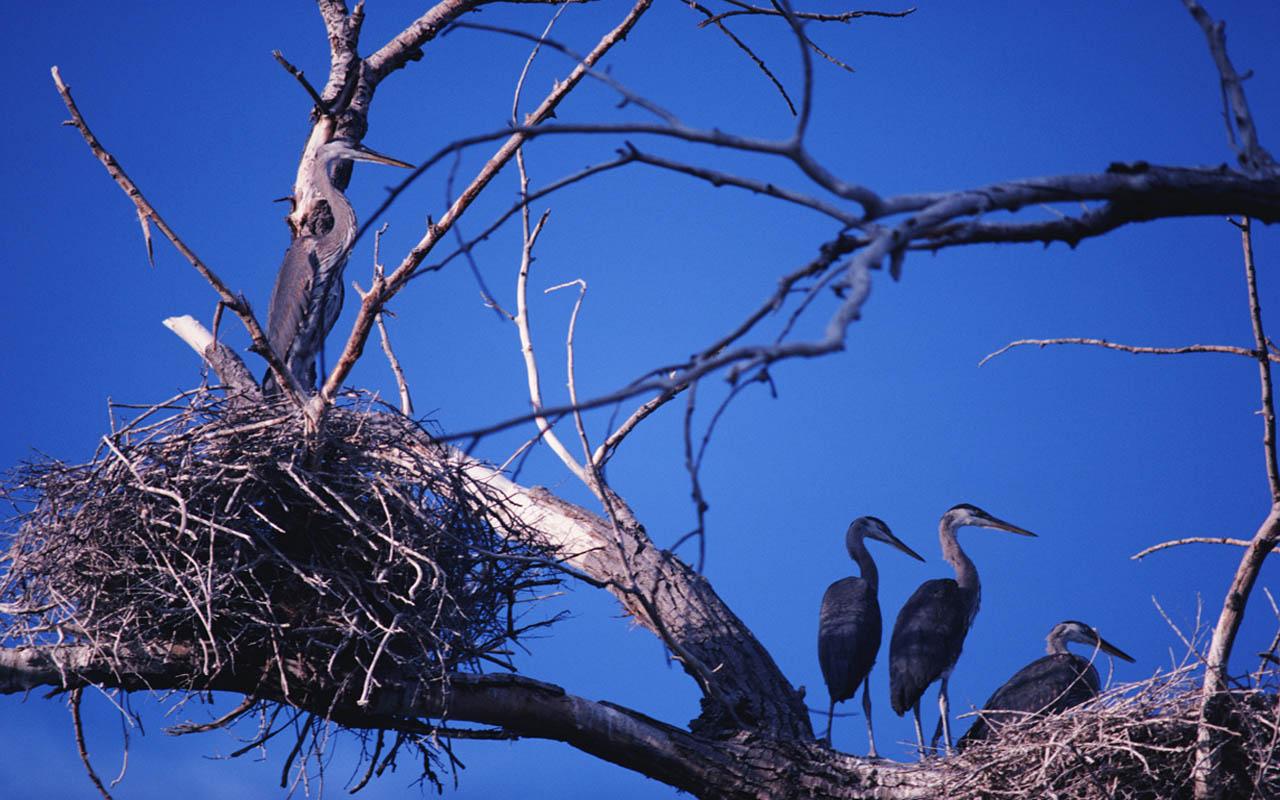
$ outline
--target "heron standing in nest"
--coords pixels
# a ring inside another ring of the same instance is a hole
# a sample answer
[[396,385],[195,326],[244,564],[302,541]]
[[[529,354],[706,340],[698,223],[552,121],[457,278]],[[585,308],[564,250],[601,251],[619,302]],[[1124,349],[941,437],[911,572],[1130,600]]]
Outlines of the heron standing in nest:
[[[342,192],[334,185],[332,170],[338,162],[345,159],[409,168],[413,165],[385,156],[354,142],[337,139],[321,145],[303,172],[300,182],[314,192],[316,211],[311,214],[307,227],[294,240],[288,249],[276,279],[269,303],[267,336],[270,346],[292,376],[305,388],[316,385],[315,360],[340,313],[344,297],[343,271],[354,242],[357,226],[354,211]],[[279,391],[274,375],[269,373],[264,380],[264,391],[271,396]]]

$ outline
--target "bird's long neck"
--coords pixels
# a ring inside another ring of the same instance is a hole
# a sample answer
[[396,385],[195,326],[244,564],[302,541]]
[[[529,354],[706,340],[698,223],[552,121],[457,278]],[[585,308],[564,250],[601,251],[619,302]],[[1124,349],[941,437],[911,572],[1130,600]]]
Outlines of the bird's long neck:
[[849,548],[849,553],[851,557],[859,567],[861,579],[865,580],[874,596],[878,591],[878,570],[876,565],[865,545],[862,537],[854,538]]
[[326,201],[332,214],[332,226],[326,231],[320,233],[320,237],[324,244],[324,249],[339,249],[345,252],[351,248],[356,230],[356,218],[352,207],[341,190],[336,187],[331,178],[331,171],[339,162],[319,165],[324,172],[314,183],[319,190],[320,197]]
[[969,615],[971,619],[976,612],[980,599],[980,584],[976,567],[959,546],[956,526],[949,515],[944,515],[940,523],[939,534],[941,548],[944,560],[952,566],[956,575],[956,580],[969,606]]

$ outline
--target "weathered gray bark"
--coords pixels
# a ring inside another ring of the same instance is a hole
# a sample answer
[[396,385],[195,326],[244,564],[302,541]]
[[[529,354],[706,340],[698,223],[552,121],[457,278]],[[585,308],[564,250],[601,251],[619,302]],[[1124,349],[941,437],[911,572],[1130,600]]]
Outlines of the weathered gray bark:
[[[675,650],[712,668],[714,686],[706,686],[705,713],[686,730],[611,703],[576,698],[558,686],[513,675],[454,675],[447,690],[406,677],[402,683],[377,688],[362,707],[351,698],[336,700],[331,692],[281,697],[279,682],[254,669],[203,674],[192,653],[180,648],[123,644],[111,651],[85,645],[0,650],[0,693],[21,692],[43,686],[70,689],[93,683],[130,690],[217,690],[290,703],[351,727],[392,729],[417,726],[418,718],[429,717],[497,725],[517,735],[557,740],[700,797],[751,798],[771,797],[906,798],[932,796],[938,779],[928,768],[874,763],[832,751],[814,741],[804,704],[763,647],[703,579],[676,557],[653,546],[642,528],[627,526],[620,532],[604,519],[541,490],[522,487],[486,465],[439,447],[417,433],[417,455],[452,460],[506,501],[508,519],[531,528],[562,553],[572,554],[565,563],[613,592],[639,623],[661,635]],[[385,424],[400,425],[408,436],[414,428],[387,414]],[[643,598],[628,586],[658,587]]]

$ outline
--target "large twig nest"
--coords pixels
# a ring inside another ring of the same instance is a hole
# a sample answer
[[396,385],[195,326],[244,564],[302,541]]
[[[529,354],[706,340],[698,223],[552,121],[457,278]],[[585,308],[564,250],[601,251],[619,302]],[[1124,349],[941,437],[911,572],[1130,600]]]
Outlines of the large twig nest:
[[364,400],[330,411],[319,434],[305,435],[300,416],[284,406],[224,406],[212,395],[200,391],[180,403],[151,408],[108,437],[89,463],[71,466],[51,460],[24,466],[9,480],[8,493],[23,509],[10,533],[0,591],[9,641],[90,643],[108,656],[124,645],[186,654],[205,677],[223,670],[257,670],[275,692],[320,691],[337,702],[358,699],[383,680],[441,681],[452,671],[505,662],[511,640],[546,620],[530,622],[521,605],[559,580],[552,553],[518,524],[496,492],[469,479],[419,425]]
[[[1200,707],[1202,672],[1193,664],[1136,683],[1119,686],[1076,708],[1050,716],[1029,715],[1017,721],[1006,717],[989,740],[977,742],[957,756],[937,763],[944,774],[946,795],[957,800],[1040,797],[1068,800],[1171,800],[1192,797]],[[1222,757],[1226,782],[1224,796],[1236,798],[1280,798],[1280,719],[1275,672],[1266,668],[1253,675],[1247,687],[1236,688],[1222,696],[1224,712]]]

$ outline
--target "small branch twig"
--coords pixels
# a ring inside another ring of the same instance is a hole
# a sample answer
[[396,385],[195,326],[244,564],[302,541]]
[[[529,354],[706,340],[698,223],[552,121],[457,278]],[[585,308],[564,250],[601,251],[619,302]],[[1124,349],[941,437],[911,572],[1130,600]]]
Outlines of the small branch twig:
[[92,767],[87,749],[80,710],[83,692],[83,688],[77,687],[70,692],[70,706],[77,749],[81,761],[91,781],[104,800],[113,800],[112,796]]
[[[401,413],[409,417],[413,417],[414,409],[407,381],[402,367],[391,346],[389,335],[383,317],[387,313],[384,309],[377,315],[376,324],[379,331],[382,350],[386,356],[396,381],[400,400]],[[388,226],[384,224],[375,234],[374,252],[374,282],[383,280],[384,268],[380,260],[380,241]],[[353,286],[359,296],[363,299],[366,294],[357,283],[353,282]]]
[[[914,13],[917,9],[913,7],[900,12],[895,12],[868,10],[857,10],[835,13],[828,13],[793,11],[789,12],[796,18],[808,21],[846,23],[856,19],[867,17],[894,18],[902,18]],[[739,4],[734,4],[739,6],[737,9],[721,13],[712,18],[700,23],[699,27],[704,27],[718,20],[743,15],[772,16],[784,16],[777,8],[769,8]]]
[[1249,545],[1251,541],[1242,539],[1223,537],[1187,537],[1174,540],[1167,541],[1146,548],[1131,556],[1131,560],[1140,560],[1153,553],[1179,546],[1191,544],[1219,544],[1245,547]]
[[412,417],[414,413],[414,408],[405,375],[400,363],[392,348],[389,337],[383,318],[384,314],[379,313],[376,324],[379,331],[382,349],[387,358],[395,378],[400,399],[400,409],[402,414]]
[[169,735],[178,736],[212,731],[226,727],[254,708],[259,700],[252,695],[246,695],[241,703],[224,715],[212,721],[204,723],[184,723],[170,727],[166,731]]
[[796,115],[797,111],[794,103],[781,82],[756,53],[724,24],[725,14],[716,15],[712,12],[694,0],[684,0],[687,6],[705,17],[698,27],[713,25],[722,33],[740,50],[746,55],[774,86],[783,99],[792,115]]
[[566,358],[567,386],[571,403],[575,406],[573,413],[575,424],[583,450],[585,464],[591,465],[591,450],[581,411],[577,408],[578,400],[576,382],[574,340],[578,318],[587,288],[586,281],[580,278],[545,289],[544,295],[572,286],[578,286],[579,290],[571,314],[566,337]]
[[1025,346],[1076,345],[1092,346],[1136,354],[1172,355],[1194,353],[1217,353],[1257,358],[1260,351],[1270,360],[1280,362],[1280,356],[1267,353],[1266,349],[1259,351],[1240,347],[1219,345],[1191,345],[1179,347],[1154,347],[1127,345],[1096,338],[1069,337],[1049,339],[1026,339],[1014,341],[980,359],[978,366],[983,366],[993,359],[1015,348]]
[[273,50],[272,55],[279,64],[298,81],[313,101],[316,114],[328,114],[327,105],[317,91],[306,78],[304,72],[295,66],[285,58],[280,50]]
[[1243,256],[1245,267],[1250,316],[1255,340],[1255,357],[1258,361],[1261,399],[1261,411],[1264,423],[1264,433],[1263,437],[1264,455],[1273,504],[1280,504],[1280,469],[1277,465],[1276,440],[1276,425],[1274,409],[1272,376],[1268,343],[1264,330],[1258,290],[1251,231],[1251,220],[1246,216],[1238,225],[1241,232]]
[[[555,433],[546,415],[541,413],[543,406],[538,366],[531,333],[527,293],[529,271],[532,261],[532,249],[549,216],[550,211],[544,212],[535,227],[530,228],[527,206],[523,213],[524,238],[517,282],[517,312],[514,321],[518,331],[522,355],[525,364],[530,402],[534,414],[533,418],[543,439],[568,470],[591,489],[593,484],[583,466],[577,462]],[[516,156],[520,163],[523,187],[528,184],[524,175],[522,154]]]

